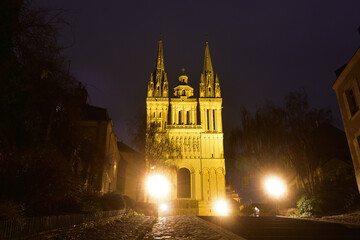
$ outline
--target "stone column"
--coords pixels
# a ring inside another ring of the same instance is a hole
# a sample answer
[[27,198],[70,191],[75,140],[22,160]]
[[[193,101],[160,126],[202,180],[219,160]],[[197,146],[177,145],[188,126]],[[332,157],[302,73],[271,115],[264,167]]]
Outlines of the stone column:
[[187,123],[187,111],[184,107],[183,112],[183,122],[185,126]]
[[195,199],[196,197],[195,178],[195,172],[191,172],[190,174],[191,180],[191,199]]
[[210,183],[209,181],[210,189],[210,196],[212,201],[217,198],[217,181],[216,177],[217,178],[215,169],[210,169],[209,171],[209,175]]
[[209,174],[208,170],[204,170],[202,171],[203,183],[203,199],[204,201],[208,201],[209,199]]
[[200,109],[200,123],[202,127],[203,131],[206,131],[206,123],[205,114],[205,110],[202,106]]
[[216,131],[218,130],[218,125],[217,127],[218,122],[217,109],[214,109],[213,112],[213,116],[214,114],[213,119],[213,120],[215,124],[213,124],[214,128],[213,130]]
[[221,105],[220,108],[217,109],[217,121],[218,131],[220,132],[224,131],[222,129],[222,124],[221,109]]
[[171,115],[172,113],[171,118],[171,124],[175,124],[176,123],[175,112],[173,105],[171,109]]
[[210,117],[209,122],[209,126],[210,124],[209,129],[211,131],[215,130],[213,128],[213,110],[211,109],[209,109],[209,119]]
[[202,177],[201,175],[201,171],[202,170],[199,169],[195,170],[195,184],[194,182],[195,190],[195,195],[194,195],[196,200],[201,200],[202,198],[202,194],[201,177]]
[[225,197],[226,194],[225,189],[225,182],[224,169],[217,169],[216,173],[217,177],[217,193],[219,197]]
[[178,115],[179,113],[177,108],[175,108],[174,112],[175,110],[175,124],[177,125],[180,123],[178,122],[179,116]]

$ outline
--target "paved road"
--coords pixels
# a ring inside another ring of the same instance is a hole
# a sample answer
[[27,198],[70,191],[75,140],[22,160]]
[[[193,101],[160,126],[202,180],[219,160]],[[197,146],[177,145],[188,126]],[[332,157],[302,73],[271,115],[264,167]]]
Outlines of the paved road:
[[123,239],[130,240],[134,239],[141,240],[148,240],[152,239],[165,240],[186,240],[244,240],[244,239],[216,225],[203,220],[194,216],[175,216],[158,218],[142,216],[133,216],[126,219],[118,218],[115,217],[110,219],[83,224],[70,228],[56,230],[40,234],[25,239],[37,240],[40,239],[73,240],[119,240]]
[[239,235],[249,240],[272,240],[276,239],[281,240],[285,239],[298,240],[302,239],[317,240],[321,239],[336,240],[360,239],[360,229],[349,228],[343,225],[334,223],[316,222],[312,221],[274,217],[261,217],[257,218],[253,217],[201,217],[202,219],[219,225],[234,233]]

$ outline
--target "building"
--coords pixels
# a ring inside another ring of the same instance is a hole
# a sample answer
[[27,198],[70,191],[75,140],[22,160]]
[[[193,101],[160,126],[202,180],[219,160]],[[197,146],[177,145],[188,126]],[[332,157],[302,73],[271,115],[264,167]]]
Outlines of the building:
[[358,49],[355,54],[348,63],[336,71],[338,77],[332,87],[336,93],[339,106],[348,143],[350,150],[355,171],[356,178],[359,190],[360,188],[360,110],[359,112],[360,101],[360,49]]
[[118,142],[118,148],[120,156],[118,171],[117,186],[117,190],[121,193],[129,197],[136,202],[144,202],[144,189],[143,191],[144,183],[143,185],[145,174],[145,160],[144,155],[139,153],[128,146],[122,142]]
[[[169,97],[169,86],[164,64],[163,47],[161,39],[158,46],[157,56],[154,70],[151,74],[149,82],[146,102],[147,116],[147,131],[154,125],[159,132],[168,134],[169,142],[174,145],[179,154],[173,156],[169,152],[166,160],[176,167],[172,170],[170,176],[172,184],[172,190],[170,199],[174,210],[173,214],[190,215],[214,215],[212,204],[217,198],[226,198],[225,187],[225,164],[223,142],[222,115],[222,102],[219,79],[213,69],[208,42],[206,42],[203,70],[201,74],[199,86],[199,98],[194,97],[194,89],[190,86],[188,77],[184,73],[179,77],[179,81],[173,92],[173,97]],[[149,156],[146,160],[149,164]]]
[[107,110],[103,108],[93,106],[88,104],[84,104],[82,112],[82,119],[78,124],[76,128],[79,138],[77,154],[81,155],[82,161],[78,161],[74,171],[79,174],[84,182],[85,185],[95,190],[103,193],[112,192],[117,190],[117,177],[118,167],[120,159],[120,155],[117,144],[117,138],[113,130],[113,123],[108,114]]

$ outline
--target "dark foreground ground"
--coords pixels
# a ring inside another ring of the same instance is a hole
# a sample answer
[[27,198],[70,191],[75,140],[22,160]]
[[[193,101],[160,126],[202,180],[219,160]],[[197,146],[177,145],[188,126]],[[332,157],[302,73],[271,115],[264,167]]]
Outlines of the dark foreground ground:
[[155,239],[167,240],[171,239],[184,240],[241,240],[245,239],[254,240],[264,239],[269,240],[275,239],[279,240],[288,239],[294,240],[305,239],[317,240],[322,239],[327,239],[331,240],[336,239],[360,239],[360,228],[350,228],[345,225],[335,223],[331,223],[275,217],[209,217],[181,216],[159,217],[138,216],[134,215],[126,218],[116,217],[86,223],[66,228],[49,231],[30,236],[23,239],[91,240],[128,239],[146,240]]
[[278,240],[289,239],[293,240],[308,239],[314,240],[323,239],[336,240],[351,239],[355,239],[360,240],[360,228],[351,228],[345,225],[334,223],[330,223],[313,221],[275,217],[257,217],[259,218],[251,217],[201,217],[202,219],[216,224],[238,235],[250,240],[265,240],[280,239]]
[[243,240],[244,239],[213,224],[194,216],[178,216],[162,217],[158,218],[145,216],[133,216],[125,219],[114,217],[110,219],[83,224],[69,228],[59,229],[35,235],[24,239],[45,239],[68,240],[131,240],[135,239],[140,240],[153,240],[151,239],[166,240],[174,239],[181,240]]

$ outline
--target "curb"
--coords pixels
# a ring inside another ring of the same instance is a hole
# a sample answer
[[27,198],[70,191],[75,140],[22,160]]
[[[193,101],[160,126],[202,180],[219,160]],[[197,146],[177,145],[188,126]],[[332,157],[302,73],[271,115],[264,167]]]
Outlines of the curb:
[[215,224],[202,219],[196,216],[193,217],[200,223],[200,224],[205,225],[208,227],[209,227],[215,231],[226,237],[230,240],[246,240],[246,239],[227,230]]
[[360,224],[354,224],[348,223],[337,221],[328,220],[319,218],[307,218],[293,217],[281,216],[277,215],[276,217],[282,218],[293,219],[309,221],[318,222],[332,223],[337,224],[343,225],[347,227],[348,228],[359,228],[360,230]]

